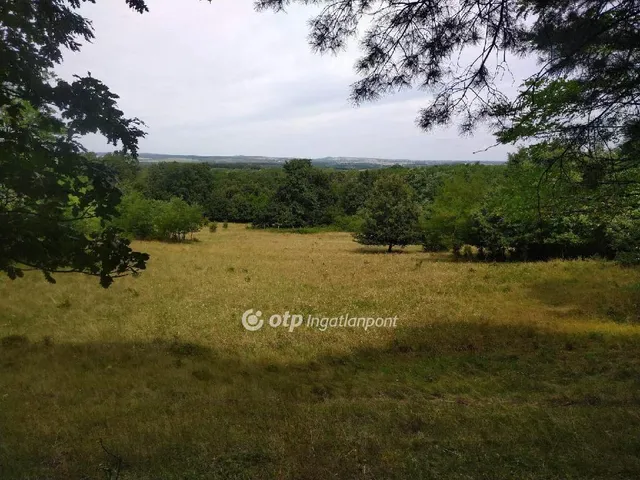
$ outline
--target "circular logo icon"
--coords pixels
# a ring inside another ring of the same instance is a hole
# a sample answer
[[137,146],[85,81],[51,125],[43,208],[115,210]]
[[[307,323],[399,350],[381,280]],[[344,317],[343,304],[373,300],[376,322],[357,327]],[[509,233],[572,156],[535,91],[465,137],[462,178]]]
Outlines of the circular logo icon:
[[258,310],[254,313],[254,309],[249,309],[243,313],[242,318],[242,324],[246,330],[251,331],[256,331],[263,327],[264,322],[262,318],[262,312]]

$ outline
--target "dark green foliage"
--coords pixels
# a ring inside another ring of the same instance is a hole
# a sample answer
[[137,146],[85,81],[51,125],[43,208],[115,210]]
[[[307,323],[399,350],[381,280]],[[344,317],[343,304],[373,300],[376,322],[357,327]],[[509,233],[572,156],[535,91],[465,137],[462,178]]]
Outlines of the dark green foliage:
[[252,169],[238,169],[228,170],[213,168],[213,183],[209,203],[204,205],[206,215],[212,219],[242,223],[256,222],[259,217],[265,215],[268,204],[272,202],[274,196],[284,177],[282,169],[276,169],[272,168],[256,170]]
[[213,179],[212,170],[208,164],[194,163],[164,162],[154,164],[148,168],[146,180],[146,195],[154,199],[167,201],[174,197],[180,198],[190,204],[208,205],[211,198]]
[[157,231],[160,238],[171,240],[185,240],[186,234],[197,232],[205,224],[204,220],[202,208],[197,205],[191,205],[179,198],[175,197],[168,202],[160,202],[159,207],[154,219]]
[[[480,254],[498,258],[540,258],[593,255],[616,256],[626,264],[638,258],[636,239],[639,203],[640,131],[640,12],[637,1],[500,0],[485,2],[455,2],[450,0],[370,1],[350,0],[319,0],[320,13],[309,22],[309,41],[314,51],[335,53],[345,48],[350,38],[359,37],[362,54],[355,67],[361,79],[352,85],[352,99],[357,105],[400,90],[414,87],[430,91],[432,100],[420,112],[417,122],[425,131],[459,118],[461,132],[472,132],[479,122],[490,121],[499,143],[527,142],[533,171],[513,169],[513,175],[524,174],[526,195],[508,187],[519,182],[512,175],[497,191],[472,182],[468,189],[445,180],[443,188],[437,176],[408,176],[427,211],[424,245],[427,250],[450,248],[457,252],[468,241],[480,246]],[[512,55],[538,58],[539,70],[525,80],[516,98],[507,98],[498,83],[509,69],[508,58]],[[308,0],[256,0],[257,8],[279,10],[292,3],[308,4]],[[541,192],[546,182],[553,191]],[[513,202],[521,208],[517,212],[508,202]],[[484,204],[485,193],[493,197]],[[476,49],[464,56],[466,48]]]
[[[428,251],[452,250],[455,255],[493,260],[530,260],[600,256],[630,264],[638,261],[639,211],[636,200],[640,194],[640,188],[634,186],[640,177],[639,171],[629,169],[623,176],[616,172],[616,181],[605,175],[606,182],[592,182],[588,169],[581,168],[590,158],[579,157],[561,162],[554,161],[564,152],[557,146],[539,144],[521,150],[511,156],[508,165],[465,164],[410,168],[397,166],[371,171],[339,171],[316,168],[307,160],[293,160],[280,169],[214,169],[207,165],[170,164],[164,167],[144,168],[130,184],[131,193],[124,198],[120,218],[114,223],[136,238],[182,239],[187,231],[195,231],[201,225],[193,220],[189,230],[160,228],[159,220],[167,202],[145,198],[133,189],[149,192],[147,185],[152,170],[156,197],[167,198],[172,193],[157,186],[178,184],[170,178],[196,178],[189,171],[203,171],[207,182],[192,182],[189,188],[182,190],[188,198],[209,198],[205,215],[211,220],[220,220],[224,229],[229,216],[233,221],[250,222],[253,227],[281,229],[290,232],[346,231],[355,233],[362,243],[396,245],[418,242]],[[406,219],[398,220],[391,229],[399,234],[384,230],[385,205],[404,199],[402,191],[392,202],[386,193],[377,195],[373,185],[402,184],[411,194]],[[626,197],[617,195],[615,191],[621,179],[628,183]],[[413,225],[416,211],[420,218],[419,226]],[[211,223],[209,228],[215,232],[218,223]],[[182,216],[167,214],[168,219]]]
[[[590,0],[583,2],[521,2],[537,16],[524,36],[528,44],[546,63],[543,71],[527,81],[515,102],[497,107],[495,114],[509,120],[498,130],[498,140],[504,143],[513,142],[523,139],[554,143],[561,146],[562,153],[554,157],[553,162],[580,160],[582,170],[591,182],[607,182],[613,172],[622,173],[639,165],[640,120],[638,116],[640,36],[638,25],[638,6],[636,2],[606,2],[602,0]],[[615,155],[610,155],[613,148],[617,150]]]
[[[429,250],[441,248],[452,249],[456,254],[464,244],[477,246],[479,257],[494,260],[534,260],[599,256],[607,258],[617,258],[624,263],[634,263],[638,257],[637,242],[640,237],[640,212],[634,196],[625,199],[612,195],[607,184],[591,184],[580,168],[571,168],[571,163],[565,162],[562,168],[553,160],[558,151],[538,145],[520,151],[511,157],[507,167],[483,176],[479,166],[473,178],[466,178],[463,170],[458,171],[444,182],[427,212],[424,246]],[[629,171],[627,179],[631,180],[640,178],[640,174]],[[580,159],[575,159],[573,165],[579,165]]]
[[150,198],[161,200],[168,200],[173,197],[178,197],[191,204],[201,205],[208,219],[245,223],[254,222],[265,213],[284,177],[282,169],[221,169],[205,163],[185,163],[171,162],[154,164],[144,169],[133,186],[140,185],[140,189]]
[[[339,171],[316,168],[304,160],[291,161],[284,169],[238,169],[228,170],[199,165],[196,170],[208,168],[213,180],[209,183],[192,183],[189,198],[210,198],[205,213],[208,218],[226,223],[227,219],[251,223],[253,227],[282,229],[288,232],[313,232],[338,230],[358,233],[363,241],[373,242],[383,221],[371,215],[370,206],[382,211],[386,196],[375,198],[373,186],[384,181],[399,182],[409,189],[414,207],[409,209],[408,223],[412,224],[414,211],[420,211],[420,226],[413,228],[412,240],[404,239],[396,244],[421,242],[426,251],[451,250],[457,255],[495,260],[525,260],[601,256],[628,264],[638,260],[639,216],[635,190],[631,187],[640,176],[634,169],[616,177],[630,183],[626,188],[629,197],[616,195],[617,181],[592,182],[588,170],[580,167],[590,159],[578,158],[556,163],[555,159],[563,152],[558,148],[539,143],[511,155],[508,165],[451,165],[411,168],[397,166],[371,171]],[[169,238],[173,235],[159,233],[155,212],[161,212],[159,201],[147,199],[138,194],[126,196],[121,219],[115,223],[138,238]],[[154,169],[157,181],[163,175],[189,169],[184,165]],[[144,192],[150,168],[144,168],[131,185],[141,185]],[[171,193],[159,189],[155,195],[166,199]],[[370,231],[366,237],[361,234],[366,227]]]
[[609,246],[612,252],[615,252],[615,259],[624,265],[640,265],[640,210],[632,213],[621,218],[616,219],[608,225],[605,232],[609,242]]
[[115,225],[132,236],[139,239],[184,240],[187,234],[197,232],[205,223],[202,208],[197,205],[190,205],[183,200],[175,197],[169,201],[153,200],[143,197],[139,192],[133,192],[124,196],[119,208],[120,215],[114,221]]
[[[414,191],[419,202],[425,206],[430,204],[434,199],[443,182],[463,166],[459,165],[442,165],[425,168],[413,168],[407,169],[406,174],[407,181]],[[484,168],[500,168],[500,166],[494,167],[489,167],[485,166]]]
[[400,175],[389,175],[381,178],[376,181],[369,197],[363,208],[363,221],[358,232],[354,235],[354,239],[361,244],[370,245],[387,245],[389,253],[394,246],[405,246],[418,241],[419,235],[419,221],[420,211],[412,190]]
[[[424,239],[423,244],[426,250],[431,251],[446,249],[452,249],[456,250],[466,242],[470,234],[472,215],[478,208],[490,190],[497,177],[496,174],[502,167],[492,167],[480,165],[465,165],[456,167],[448,172],[448,176],[439,179],[440,187],[435,187],[433,179],[428,187],[433,200],[427,202]],[[431,188],[435,188],[437,193],[431,193]]]
[[114,170],[106,165],[86,159],[80,146],[61,132],[62,126],[27,104],[15,102],[16,110],[7,107],[0,116],[0,121],[3,140],[0,144],[0,242],[3,247],[0,253],[0,268],[13,279],[19,277],[25,269],[41,270],[49,281],[54,282],[52,273],[79,272],[99,276],[101,285],[105,287],[110,285],[115,277],[144,268],[147,255],[131,251],[127,239],[121,238],[114,228],[101,228],[85,231],[86,221],[96,218],[99,227],[114,216],[121,192],[115,187],[116,180]]
[[333,218],[331,207],[336,204],[336,199],[332,190],[330,173],[323,170],[312,167],[310,160],[299,159],[286,162],[283,168],[285,175],[284,180],[275,193],[273,201],[267,204],[254,223],[258,227],[279,227],[290,228],[330,224]]
[[349,216],[343,215],[339,215],[334,218],[333,223],[337,230],[341,231],[350,232],[357,232],[361,229],[363,220],[360,215],[353,215]]
[[[52,274],[58,272],[80,272],[98,276],[103,287],[109,286],[115,277],[144,269],[148,255],[131,251],[128,240],[120,237],[116,229],[104,226],[115,215],[120,196],[113,168],[86,157],[77,137],[91,133],[103,134],[112,145],[120,144],[124,152],[136,156],[139,138],[143,136],[140,120],[127,118],[117,107],[117,96],[90,74],[84,77],[76,76],[71,83],[56,78],[52,73],[54,67],[61,62],[63,50],[79,51],[81,42],[93,39],[92,25],[76,11],[82,2],[58,0],[35,2],[8,0],[0,8],[0,25],[3,33],[0,49],[0,182],[0,269],[13,278],[20,277],[25,269],[42,270],[49,281],[54,281]],[[83,222],[94,217],[100,227],[88,233]],[[143,2],[131,0],[127,3],[139,13],[147,10]]]
[[95,159],[97,161],[109,166],[115,170],[118,181],[122,184],[128,185],[134,182],[140,170],[139,162],[135,157],[118,152],[112,152],[114,153],[109,153]]
[[140,239],[151,239],[157,237],[157,230],[155,224],[155,217],[158,211],[159,201],[151,200],[144,197],[139,192],[133,192],[124,196],[119,207],[119,216],[114,220],[114,224],[134,237]]
[[[372,170],[339,171],[313,167],[308,160],[294,160],[286,164],[284,168],[252,169],[229,169],[215,168],[206,164],[161,164],[143,168],[130,188],[145,192],[147,196],[156,199],[167,199],[181,191],[184,199],[200,198],[209,201],[203,208],[208,219],[223,222],[250,223],[257,228],[306,228],[318,226],[333,225],[340,230],[354,232],[358,230],[362,222],[360,211],[369,197],[376,179],[391,175],[401,176],[414,189],[416,201],[423,207],[429,207],[442,183],[460,169],[473,168],[462,165],[447,165],[412,168],[394,167]],[[494,169],[500,171],[500,166],[480,166],[490,178]],[[201,177],[198,181],[178,181],[179,178],[187,179]],[[175,188],[179,183],[187,188]]]
[[[352,85],[352,99],[357,103],[374,100],[384,95],[412,87],[430,90],[435,94],[419,115],[418,124],[427,130],[460,117],[461,131],[471,131],[482,120],[495,119],[499,142],[508,143],[523,139],[561,142],[573,155],[588,152],[596,171],[605,165],[622,170],[639,164],[640,127],[638,100],[640,93],[640,37],[638,4],[634,1],[587,0],[579,2],[559,0],[500,0],[484,2],[457,2],[449,0],[372,1],[350,0],[320,0],[312,2],[322,7],[318,15],[310,21],[309,43],[315,51],[335,53],[344,49],[351,39],[357,36],[363,53],[354,66],[361,79]],[[508,68],[508,58],[514,55],[538,58],[540,67],[527,81],[515,102],[507,98],[498,86]],[[279,11],[292,3],[308,4],[309,0],[256,0],[257,8]],[[621,147],[618,157],[607,157],[603,144],[610,148]],[[460,55],[466,48],[476,48],[468,56]]]
[[376,178],[380,174],[376,171],[366,170],[355,172],[348,172],[342,177],[342,181],[337,186],[338,193],[341,203],[341,208],[345,216],[354,216],[364,205],[371,191]]

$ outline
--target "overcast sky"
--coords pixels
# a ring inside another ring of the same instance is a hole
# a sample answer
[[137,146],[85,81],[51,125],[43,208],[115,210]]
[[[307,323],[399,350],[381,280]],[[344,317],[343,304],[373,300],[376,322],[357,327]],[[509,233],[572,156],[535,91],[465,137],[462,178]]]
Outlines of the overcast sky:
[[[477,154],[471,153],[496,143],[487,131],[479,131],[471,138],[459,137],[455,126],[426,133],[416,128],[415,121],[419,109],[427,104],[429,94],[418,91],[405,92],[357,108],[348,103],[349,87],[357,78],[352,67],[358,53],[356,45],[337,57],[312,53],[306,41],[308,20],[316,10],[309,7],[293,7],[286,14],[256,13],[251,0],[215,0],[211,3],[195,0],[151,0],[149,13],[141,15],[127,8],[124,0],[108,0],[86,5],[81,12],[93,21],[96,39],[76,54],[67,54],[57,73],[64,78],[89,71],[120,96],[119,105],[128,117],[140,117],[147,125],[148,136],[140,142],[140,152],[206,155],[255,155],[299,157],[347,156],[433,160],[503,160],[513,148],[499,147]],[[511,62],[514,79],[505,77],[502,87],[507,91],[515,91],[521,78],[531,68],[531,62]],[[86,147],[95,151],[113,151],[101,137],[91,136],[84,141]]]

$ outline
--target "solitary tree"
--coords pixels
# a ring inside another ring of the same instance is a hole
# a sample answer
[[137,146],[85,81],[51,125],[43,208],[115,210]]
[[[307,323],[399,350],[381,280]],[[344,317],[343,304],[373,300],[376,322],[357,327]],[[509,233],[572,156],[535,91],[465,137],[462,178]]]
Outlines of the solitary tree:
[[354,234],[354,239],[359,243],[367,245],[387,245],[390,253],[394,246],[405,246],[418,240],[419,234],[419,220],[420,210],[414,198],[413,191],[400,175],[386,175],[377,180],[362,212],[364,220],[358,233]]

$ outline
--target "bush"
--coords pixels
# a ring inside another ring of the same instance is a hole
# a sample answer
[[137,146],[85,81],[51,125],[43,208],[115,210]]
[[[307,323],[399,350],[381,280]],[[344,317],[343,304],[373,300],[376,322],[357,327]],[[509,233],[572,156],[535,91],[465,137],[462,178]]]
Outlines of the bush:
[[211,233],[215,233],[217,230],[218,225],[217,222],[213,221],[209,223],[209,230]]
[[494,187],[495,183],[500,177],[493,168],[481,165],[466,165],[456,167],[437,189],[434,199],[428,206],[426,215],[422,223],[424,231],[423,238],[423,248],[427,251],[436,251],[453,249],[457,255],[463,244],[470,243],[469,239],[471,232],[473,215],[481,206],[485,198]]
[[157,233],[156,229],[155,220],[157,212],[160,202],[148,199],[138,192],[133,192],[123,196],[119,209],[120,215],[113,221],[114,225],[123,230],[130,235],[138,239],[150,239],[155,237]]
[[227,229],[228,227],[228,222],[225,221],[223,224],[223,229]]
[[[478,248],[477,257],[490,260],[545,260],[551,258],[583,258],[595,256],[618,259],[622,264],[640,263],[640,219],[634,205],[616,209],[602,201],[605,192],[585,188],[579,183],[567,184],[559,172],[547,172],[544,167],[528,162],[511,160],[504,173],[477,190],[477,196],[464,191],[463,177],[452,177],[444,182],[429,210],[430,215],[426,222],[425,249],[436,249],[441,243],[453,249],[455,256],[465,256],[464,243]],[[544,182],[540,181],[545,173],[553,176]]]
[[611,223],[606,233],[612,250],[616,252],[614,259],[624,266],[640,265],[640,223],[639,219],[628,216],[627,217],[617,218],[616,221]]
[[448,248],[444,239],[440,232],[427,227],[425,225],[426,222],[422,222],[422,247],[425,252],[440,252],[448,250]]
[[465,243],[459,251],[460,257],[462,258],[469,259],[469,260],[474,258],[477,252],[477,249],[471,245]]
[[615,259],[617,261],[624,266],[633,266],[640,265],[640,248],[636,247],[633,251],[622,251],[617,253]]
[[120,216],[113,220],[113,224],[135,238],[140,239],[184,240],[187,233],[198,231],[203,225],[202,209],[196,205],[190,205],[181,199],[173,198],[169,201],[151,200],[146,198],[137,191],[124,196],[119,207]]
[[192,233],[197,231],[204,225],[203,209],[197,205],[190,205],[180,198],[174,197],[168,202],[163,202],[159,212],[156,218],[156,225],[159,236],[164,239],[173,240],[184,240],[187,233]]
[[363,222],[363,218],[357,215],[350,215],[348,216],[344,215],[340,215],[335,217],[334,224],[337,229],[341,231],[351,232],[355,232],[359,231],[362,227]]

